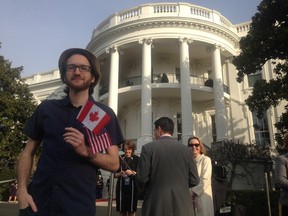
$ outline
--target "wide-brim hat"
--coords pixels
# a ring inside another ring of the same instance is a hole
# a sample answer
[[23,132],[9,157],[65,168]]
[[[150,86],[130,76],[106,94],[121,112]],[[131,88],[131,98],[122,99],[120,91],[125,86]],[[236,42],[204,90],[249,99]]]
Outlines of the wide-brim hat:
[[63,78],[66,71],[66,69],[67,59],[71,57],[71,56],[75,54],[79,54],[84,56],[88,59],[91,69],[91,71],[92,75],[97,79],[95,80],[99,80],[100,76],[100,65],[98,60],[96,56],[91,52],[85,49],[79,48],[71,48],[66,50],[60,55],[58,63],[59,71],[60,69],[61,78]]

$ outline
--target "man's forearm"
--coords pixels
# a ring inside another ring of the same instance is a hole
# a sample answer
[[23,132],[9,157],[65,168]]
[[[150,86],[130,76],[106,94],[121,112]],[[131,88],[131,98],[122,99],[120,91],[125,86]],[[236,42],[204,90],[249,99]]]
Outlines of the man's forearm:
[[27,186],[29,182],[31,170],[33,162],[33,157],[29,154],[24,151],[25,152],[22,152],[19,158],[18,165],[18,189],[16,190],[20,191],[23,190],[27,190]]
[[87,158],[90,162],[98,166],[102,169],[112,172],[113,172],[117,171],[120,165],[119,161],[118,148],[117,146],[110,146],[106,151],[106,153],[97,153],[93,155],[92,156],[91,152]]

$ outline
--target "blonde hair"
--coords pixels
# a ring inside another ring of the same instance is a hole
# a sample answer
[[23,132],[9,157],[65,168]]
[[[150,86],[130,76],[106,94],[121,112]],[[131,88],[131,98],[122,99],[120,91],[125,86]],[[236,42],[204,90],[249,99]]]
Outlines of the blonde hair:
[[200,154],[202,154],[206,155],[206,150],[204,146],[204,145],[200,139],[201,138],[199,138],[195,136],[191,137],[188,139],[188,146],[190,141],[190,140],[194,139],[198,140],[198,141],[200,145]]

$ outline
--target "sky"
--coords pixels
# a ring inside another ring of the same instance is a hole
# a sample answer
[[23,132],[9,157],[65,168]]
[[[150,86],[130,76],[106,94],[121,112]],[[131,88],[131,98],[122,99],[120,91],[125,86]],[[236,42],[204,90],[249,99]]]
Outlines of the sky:
[[[47,72],[52,70],[57,69],[58,59],[61,53],[68,48],[76,47],[85,48],[90,41],[93,31],[100,23],[113,14],[145,3],[168,2],[178,2],[167,0],[69,0],[0,0],[0,55],[11,62],[13,68],[23,66],[22,77],[26,77],[34,74]],[[179,2],[186,2],[218,11],[233,24],[250,21],[252,16],[257,12],[257,7],[262,0],[182,0]]]

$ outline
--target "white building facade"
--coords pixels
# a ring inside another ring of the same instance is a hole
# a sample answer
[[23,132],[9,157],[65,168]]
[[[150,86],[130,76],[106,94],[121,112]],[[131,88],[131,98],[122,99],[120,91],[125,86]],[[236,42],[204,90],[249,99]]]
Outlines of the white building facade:
[[[245,104],[245,100],[251,92],[255,80],[261,78],[271,79],[273,75],[273,65],[268,61],[261,72],[245,77],[243,84],[236,81],[237,73],[236,69],[232,62],[232,58],[240,53],[239,44],[240,38],[247,34],[250,22],[234,25],[217,11],[187,3],[155,3],[143,5],[113,14],[101,23],[94,31],[91,39],[86,48],[95,54],[100,59],[102,76],[101,82],[96,86],[93,97],[98,100],[110,106],[117,113],[123,133],[125,138],[135,140],[137,144],[137,152],[141,152],[141,148],[144,144],[153,140],[153,121],[162,116],[167,116],[174,120],[175,126],[174,137],[185,145],[189,137],[193,135],[199,136],[208,147],[214,142],[229,139],[234,139],[249,143],[269,143],[274,147],[274,134],[276,130],[274,126],[283,110],[283,106],[269,109],[264,119],[257,119]],[[59,98],[65,96],[58,69],[49,72],[26,77],[26,82],[39,103],[45,99]]]

